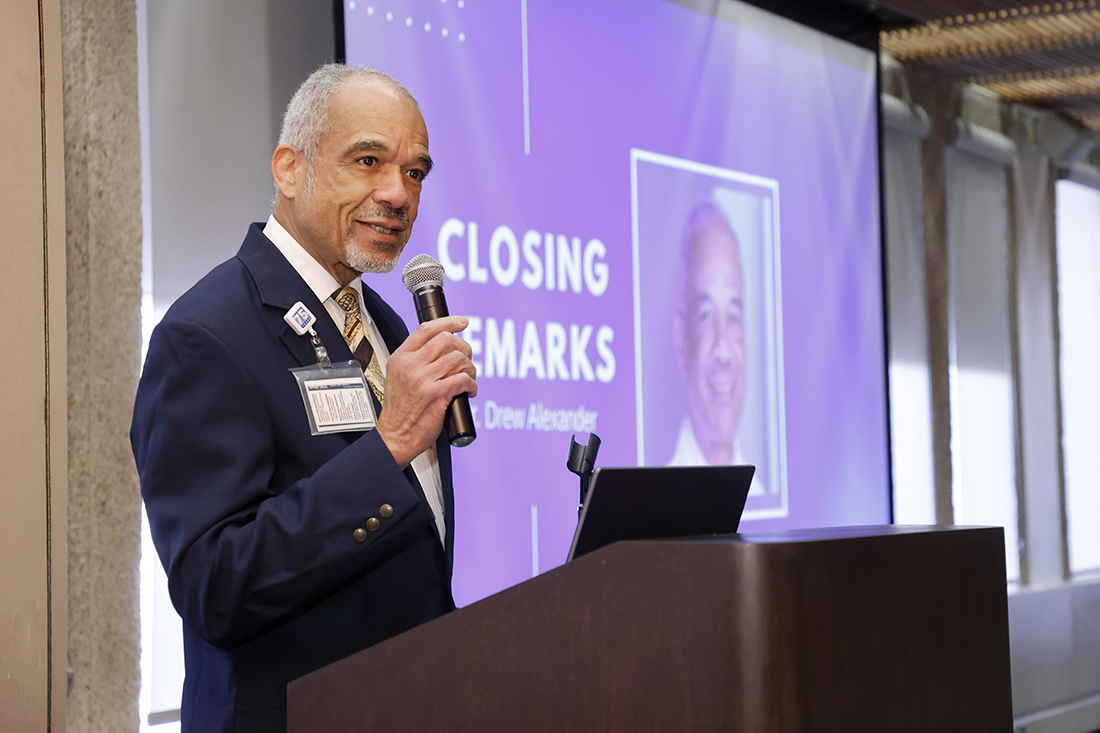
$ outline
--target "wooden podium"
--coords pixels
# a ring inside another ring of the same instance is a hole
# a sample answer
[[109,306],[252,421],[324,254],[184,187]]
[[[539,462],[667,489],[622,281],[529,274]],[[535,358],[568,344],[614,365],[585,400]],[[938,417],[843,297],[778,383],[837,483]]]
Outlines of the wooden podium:
[[718,538],[617,543],[296,680],[289,687],[289,733],[447,732],[812,731],[998,731],[1013,730],[1003,531],[999,528],[912,527],[882,526],[732,535]]

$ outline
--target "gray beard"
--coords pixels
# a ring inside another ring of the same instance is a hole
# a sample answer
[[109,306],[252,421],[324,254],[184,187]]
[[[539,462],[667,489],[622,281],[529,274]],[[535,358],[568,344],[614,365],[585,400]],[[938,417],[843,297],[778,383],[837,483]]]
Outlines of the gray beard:
[[353,269],[361,273],[385,274],[391,272],[397,265],[400,255],[401,249],[395,248],[393,252],[380,254],[366,252],[359,250],[349,238],[345,250],[348,263]]

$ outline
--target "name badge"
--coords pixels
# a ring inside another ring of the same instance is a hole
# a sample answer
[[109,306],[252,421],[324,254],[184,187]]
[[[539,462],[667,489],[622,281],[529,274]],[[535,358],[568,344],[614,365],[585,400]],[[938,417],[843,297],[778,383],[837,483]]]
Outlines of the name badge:
[[299,384],[312,435],[370,430],[376,425],[376,415],[362,370],[355,360],[325,366],[315,365],[290,369]]

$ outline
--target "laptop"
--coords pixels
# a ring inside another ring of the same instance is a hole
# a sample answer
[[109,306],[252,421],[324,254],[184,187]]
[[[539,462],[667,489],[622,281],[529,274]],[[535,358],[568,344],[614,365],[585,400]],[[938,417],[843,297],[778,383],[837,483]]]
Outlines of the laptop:
[[736,533],[756,467],[740,466],[639,467],[598,467],[591,477],[588,495],[583,507],[567,560],[572,560],[617,541],[706,536]]

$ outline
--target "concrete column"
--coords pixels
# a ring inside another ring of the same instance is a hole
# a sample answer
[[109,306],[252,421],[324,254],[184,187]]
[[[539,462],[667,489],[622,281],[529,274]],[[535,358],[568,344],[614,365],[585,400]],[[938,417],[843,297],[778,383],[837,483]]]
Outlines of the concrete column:
[[940,78],[914,73],[908,78],[913,101],[925,108],[929,115],[932,129],[922,145],[922,166],[924,186],[925,275],[930,379],[932,406],[933,469],[934,473],[936,522],[942,524],[953,523],[949,359],[950,330],[948,306],[947,258],[947,232],[944,151],[948,138],[948,124],[958,113],[960,101],[957,87]]
[[140,497],[127,436],[140,361],[141,239],[140,135],[138,115],[136,9],[134,0],[62,0],[68,277],[69,470],[69,655],[74,678],[68,701],[69,731],[137,731],[140,681],[138,567],[140,555]]

